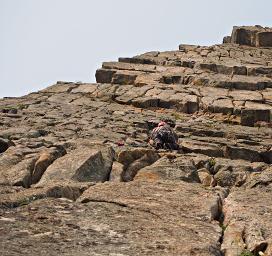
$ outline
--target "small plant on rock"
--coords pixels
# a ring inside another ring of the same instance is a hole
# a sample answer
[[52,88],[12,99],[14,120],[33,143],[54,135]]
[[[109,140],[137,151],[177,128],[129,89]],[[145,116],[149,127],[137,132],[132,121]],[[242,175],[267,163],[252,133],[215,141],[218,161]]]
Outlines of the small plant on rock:
[[243,252],[238,256],[255,256],[252,252],[248,251],[245,251]]
[[225,232],[227,228],[227,225],[221,224],[220,223],[220,227],[221,227],[223,232]]
[[216,159],[214,158],[210,158],[209,160],[209,164],[212,168],[213,165],[214,167],[216,163]]

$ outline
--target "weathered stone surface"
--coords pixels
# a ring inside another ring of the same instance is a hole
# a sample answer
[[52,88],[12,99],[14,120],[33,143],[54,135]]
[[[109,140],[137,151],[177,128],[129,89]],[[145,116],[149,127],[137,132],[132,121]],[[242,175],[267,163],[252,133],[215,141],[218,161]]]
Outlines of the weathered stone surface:
[[163,180],[180,180],[190,182],[200,182],[196,167],[193,160],[189,158],[182,157],[182,156],[178,157],[164,156],[153,164],[149,166],[139,170],[134,180],[139,180],[143,181],[148,180],[152,181]]
[[[107,180],[109,176],[111,168],[112,162],[112,158],[110,159],[104,159],[102,154],[99,150],[86,147],[81,147],[73,151],[58,159],[51,165],[47,169],[41,179],[37,184],[37,186],[45,186],[47,183],[60,181],[65,180],[70,180],[82,182],[102,182]],[[107,154],[111,154],[110,150],[109,148]],[[111,162],[106,163],[107,160]]]
[[206,168],[201,168],[203,169],[198,170],[198,175],[201,183],[205,186],[214,186],[216,184],[214,179],[213,177]]
[[[23,206],[15,210],[10,209],[8,214],[4,213],[0,219],[3,237],[1,235],[1,247],[4,248],[3,255],[10,255],[7,253],[13,251],[15,255],[22,253],[26,254],[30,251],[38,255],[41,251],[51,255],[59,255],[59,250],[63,254],[73,254],[88,255],[92,253],[103,255],[112,254],[135,255],[177,255],[220,255],[220,242],[221,230],[217,222],[213,220],[217,213],[220,199],[215,193],[196,186],[190,186],[185,184],[175,187],[171,184],[139,184],[134,183],[126,183],[125,187],[109,184],[105,187],[95,186],[93,191],[89,190],[78,200],[86,203],[74,203],[68,200],[52,199],[43,199],[30,202],[27,206]],[[191,190],[195,196],[189,201],[184,199]],[[202,198],[206,199],[204,205]],[[20,245],[20,251],[17,250]]]
[[34,166],[38,158],[34,151],[29,148],[22,149],[21,147],[11,147],[0,155],[0,183],[7,185],[14,185],[28,187],[31,185],[31,177]]
[[60,147],[56,148],[51,148],[40,153],[40,155],[38,159],[35,163],[32,174],[31,175],[31,183],[33,184],[38,182],[50,164],[51,165],[57,158],[61,157],[66,154],[66,153],[65,149],[64,149]]
[[263,158],[262,160],[261,153],[256,150],[252,149],[249,147],[241,147],[231,146],[227,146],[225,149],[225,156],[230,158],[231,159],[241,159],[253,162],[262,162]]
[[259,252],[265,252],[265,255],[270,255],[272,252],[272,247],[271,240],[272,242],[271,223],[271,209],[272,205],[271,198],[271,186],[268,186],[262,189],[261,188],[249,189],[237,189],[225,199],[224,210],[225,218],[224,225],[227,227],[225,231],[224,237],[226,237],[223,242],[222,248],[226,255],[234,255],[235,249],[239,253],[243,250],[247,250],[256,254]]
[[246,168],[233,168],[229,166],[229,167],[222,168],[216,173],[214,177],[216,184],[223,187],[242,186],[246,181],[249,175],[249,173]]
[[223,155],[223,150],[220,146],[213,143],[209,143],[198,141],[188,140],[184,140],[181,142],[182,148],[185,152],[192,153],[190,152],[204,154],[213,157],[222,157]]
[[[212,220],[217,218],[220,210],[220,199],[214,192],[204,189],[198,185],[182,183],[157,183],[131,182],[129,183],[107,184],[94,186],[85,191],[78,201],[86,204],[89,209],[97,209],[100,205],[104,205],[106,214],[101,214],[99,220],[100,225],[107,223],[107,228],[115,231],[120,236],[123,246],[117,246],[114,251],[124,254],[135,255],[146,255],[150,254],[155,255],[169,254],[190,255],[196,254],[201,255],[220,255],[220,250],[218,246],[218,240],[222,234],[217,222]],[[97,222],[94,215],[89,223]],[[191,196],[189,201],[187,200],[188,192]],[[205,197],[205,203],[203,203],[203,197]],[[190,221],[194,222],[193,227]],[[110,243],[107,247],[111,247]]]
[[124,165],[118,162],[113,162],[112,168],[110,174],[109,181],[114,181],[119,182],[123,181],[122,176],[122,175],[124,171]]
[[251,188],[260,187],[264,187],[270,184],[272,184],[272,168],[270,167],[271,168],[266,168],[262,171],[256,172],[251,173],[251,174],[247,181],[245,185],[245,187]]
[[155,156],[159,157],[158,156],[155,151],[151,149],[141,148],[135,148],[133,149],[128,149],[120,150],[117,155],[117,161],[123,164],[126,168],[131,165],[134,161],[139,159],[148,154],[149,155],[153,158],[155,158]]
[[80,197],[84,190],[93,185],[92,183],[75,183],[71,184],[62,182],[63,183],[52,183],[47,185],[49,186],[42,188],[31,188],[14,193],[8,193],[0,195],[0,209],[7,208],[14,208],[29,204],[34,201],[49,197],[58,198],[67,198],[73,200],[75,200]]

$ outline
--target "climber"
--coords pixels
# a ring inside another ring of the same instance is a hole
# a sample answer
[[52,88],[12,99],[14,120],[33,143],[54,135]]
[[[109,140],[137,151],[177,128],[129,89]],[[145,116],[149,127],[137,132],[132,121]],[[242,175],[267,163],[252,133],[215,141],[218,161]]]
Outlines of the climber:
[[157,149],[163,149],[178,150],[179,148],[178,141],[178,137],[176,133],[173,130],[166,122],[162,121],[158,124],[158,126],[152,130],[149,142],[150,144],[151,145]]

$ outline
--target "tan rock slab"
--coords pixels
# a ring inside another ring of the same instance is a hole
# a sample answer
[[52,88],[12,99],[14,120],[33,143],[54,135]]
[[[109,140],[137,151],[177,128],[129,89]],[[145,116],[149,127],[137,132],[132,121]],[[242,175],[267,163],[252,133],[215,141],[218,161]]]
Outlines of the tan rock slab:
[[[47,183],[61,181],[67,181],[92,182],[102,182],[107,180],[109,176],[111,168],[112,162],[112,158],[110,159],[104,158],[100,150],[93,148],[81,147],[74,150],[62,157],[53,162],[53,164],[49,166],[43,175],[41,179],[37,184],[37,186],[45,186]],[[108,154],[112,154],[111,153],[109,148]]]

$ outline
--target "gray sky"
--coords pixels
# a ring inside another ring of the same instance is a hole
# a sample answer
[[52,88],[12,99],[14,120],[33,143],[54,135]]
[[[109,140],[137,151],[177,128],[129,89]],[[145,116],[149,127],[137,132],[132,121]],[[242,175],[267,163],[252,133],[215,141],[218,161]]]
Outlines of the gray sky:
[[223,36],[230,34],[233,25],[255,25],[272,26],[272,0],[266,0],[189,0],[69,0],[0,0],[0,97],[9,96],[20,96],[46,87],[59,80],[72,81],[95,82],[95,70],[100,67],[103,61],[113,61],[120,57],[127,57],[153,50],[174,50],[181,43],[207,45],[221,43]]

